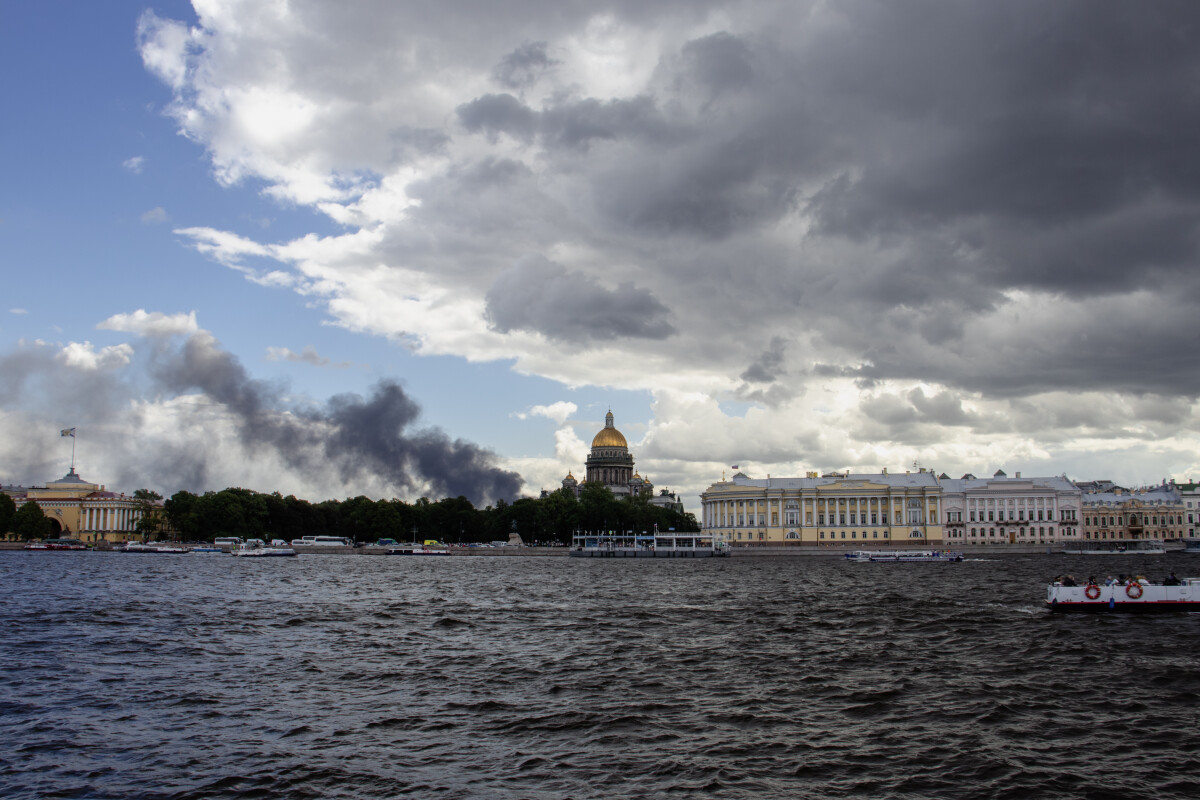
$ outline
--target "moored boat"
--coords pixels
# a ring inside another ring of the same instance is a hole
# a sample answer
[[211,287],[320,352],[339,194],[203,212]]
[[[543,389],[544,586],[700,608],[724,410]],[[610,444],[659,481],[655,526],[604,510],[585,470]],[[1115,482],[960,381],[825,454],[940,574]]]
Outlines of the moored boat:
[[185,554],[191,552],[188,547],[161,542],[140,543],[136,542],[128,542],[123,545],[116,546],[112,549],[116,552],[143,554]]
[[298,555],[296,550],[290,547],[271,546],[261,539],[249,539],[231,550],[231,555],[242,557],[285,557]]
[[670,532],[650,534],[600,534],[588,533],[575,535],[568,555],[572,557],[625,558],[692,558],[723,557],[731,555],[728,545],[724,540],[715,539],[711,534]]
[[424,544],[413,542],[390,547],[386,551],[386,555],[419,556],[447,556],[451,555],[449,550],[437,544]]
[[1070,542],[1065,544],[1062,553],[1070,555],[1096,555],[1119,554],[1125,555],[1156,554],[1162,554],[1166,552],[1164,543],[1158,540],[1148,539],[1115,539],[1113,540],[1101,540]]
[[85,550],[89,549],[88,545],[77,539],[63,539],[49,539],[38,542],[31,542],[23,547],[27,550]]
[[1159,584],[1151,583],[1143,578],[1105,584],[1089,583],[1082,585],[1071,585],[1056,581],[1047,586],[1046,608],[1059,612],[1150,612],[1173,611],[1200,611],[1200,578],[1186,578],[1173,583],[1169,580]]
[[1182,552],[1196,554],[1200,554],[1200,538],[1183,538],[1184,550]]
[[906,562],[916,563],[927,562],[963,562],[963,554],[957,551],[941,550],[860,550],[845,553],[846,560],[854,562],[881,562],[885,563]]

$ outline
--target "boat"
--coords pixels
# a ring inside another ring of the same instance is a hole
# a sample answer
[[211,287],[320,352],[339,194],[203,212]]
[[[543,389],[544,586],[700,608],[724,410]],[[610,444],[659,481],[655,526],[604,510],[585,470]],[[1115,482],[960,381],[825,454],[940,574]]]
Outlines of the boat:
[[413,542],[387,548],[385,555],[392,555],[415,556],[447,556],[451,555],[451,551],[437,544],[422,544],[417,542]]
[[215,546],[199,546],[190,548],[191,552],[196,553],[214,553],[221,554],[226,552],[223,548]]
[[572,546],[568,553],[569,557],[632,558],[688,558],[729,557],[730,550],[727,542],[714,538],[711,534],[670,532],[650,534],[584,533],[573,535]]
[[1188,578],[1179,580],[1177,584],[1166,582],[1159,584],[1150,583],[1143,578],[1103,585],[1091,582],[1081,585],[1065,585],[1061,582],[1053,582],[1047,586],[1046,605],[1049,610],[1057,612],[1150,612],[1173,611],[1200,611],[1200,578]]
[[1184,538],[1183,540],[1184,548],[1182,552],[1200,554],[1200,538]]
[[249,539],[230,551],[232,556],[247,557],[285,557],[298,555],[296,550],[290,547],[268,546],[265,541],[260,539]]
[[77,539],[49,539],[39,542],[31,542],[23,547],[27,550],[85,550],[89,549],[88,545]]
[[963,553],[957,551],[941,550],[860,550],[845,553],[846,560],[854,562],[909,562],[913,563],[930,562],[963,562]]
[[118,545],[112,549],[116,552],[146,554],[185,554],[190,552],[190,548],[180,545],[175,545],[163,542],[140,543],[136,542],[128,542],[123,545]]
[[1160,540],[1146,539],[1115,539],[1072,542],[1064,544],[1062,553],[1070,555],[1103,555],[1107,554],[1142,555],[1162,554],[1166,552],[1164,543]]

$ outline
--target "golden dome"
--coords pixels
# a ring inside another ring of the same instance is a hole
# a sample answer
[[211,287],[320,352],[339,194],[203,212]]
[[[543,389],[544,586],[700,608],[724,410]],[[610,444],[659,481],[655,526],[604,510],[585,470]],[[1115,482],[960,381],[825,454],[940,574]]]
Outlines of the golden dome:
[[606,427],[596,434],[591,445],[593,449],[598,448],[609,447],[628,448],[627,442],[624,436],[614,426],[613,414],[610,409],[606,416]]

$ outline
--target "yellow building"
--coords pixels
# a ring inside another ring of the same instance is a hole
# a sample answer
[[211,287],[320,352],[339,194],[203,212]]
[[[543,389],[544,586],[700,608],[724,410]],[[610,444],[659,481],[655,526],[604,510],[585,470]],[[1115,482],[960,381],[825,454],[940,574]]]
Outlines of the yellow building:
[[924,470],[896,475],[835,473],[819,477],[813,472],[805,478],[778,478],[752,479],[739,472],[730,479],[711,485],[702,495],[701,530],[735,546],[796,545],[816,546],[855,545],[865,548],[890,544],[941,546],[944,540],[941,519],[941,487],[932,472]]
[[106,491],[104,486],[87,482],[80,477],[72,467],[68,474],[43,486],[6,486],[2,489],[12,497],[18,508],[30,500],[35,501],[50,521],[54,537],[77,538],[87,542],[105,541],[118,543],[137,538],[136,526],[143,513],[143,504],[130,496]]
[[1131,491],[1116,489],[1111,492],[1082,494],[1085,540],[1153,539],[1163,541],[1182,539],[1187,536],[1188,526],[1185,520],[1184,500],[1174,484]]

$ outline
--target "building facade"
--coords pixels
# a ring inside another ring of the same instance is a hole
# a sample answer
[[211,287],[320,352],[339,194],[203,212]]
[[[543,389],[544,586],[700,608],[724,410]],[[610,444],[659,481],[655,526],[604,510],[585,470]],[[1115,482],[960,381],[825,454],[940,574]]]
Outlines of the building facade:
[[1186,522],[1186,509],[1182,495],[1175,485],[1165,483],[1156,487],[1131,491],[1118,489],[1112,492],[1084,493],[1082,497],[1084,539],[1093,540],[1122,539],[1155,539],[1164,541],[1185,538],[1190,527]]
[[50,521],[53,537],[77,538],[87,542],[105,541],[118,543],[140,538],[135,529],[145,507],[144,503],[130,496],[106,491],[104,486],[84,481],[72,468],[66,475],[55,481],[49,481],[43,486],[3,486],[3,491],[11,496],[18,508],[30,501],[35,501]]
[[823,546],[854,544],[864,547],[887,544],[939,546],[944,542],[941,520],[942,489],[933,473],[922,469],[918,472],[866,474],[833,473],[822,476],[810,472],[806,478],[778,478],[752,479],[740,472],[711,486],[701,494],[702,508],[700,522],[702,531],[736,546],[794,545]]
[[1081,491],[1066,476],[1023,478],[1019,472],[1012,479],[999,470],[991,479],[977,479],[969,475],[957,480],[939,475],[943,493],[943,524],[946,543],[953,546],[976,545],[1048,545],[1081,540]]

